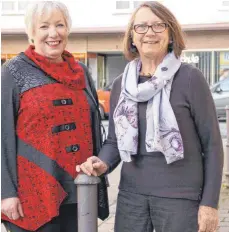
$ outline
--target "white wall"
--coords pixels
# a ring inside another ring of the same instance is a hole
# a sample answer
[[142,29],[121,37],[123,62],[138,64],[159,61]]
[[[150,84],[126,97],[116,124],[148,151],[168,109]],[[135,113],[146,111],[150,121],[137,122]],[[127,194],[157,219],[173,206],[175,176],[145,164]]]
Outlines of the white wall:
[[[71,1],[67,0],[59,0],[66,4],[70,12],[72,18],[73,24],[73,28],[102,27],[115,27],[126,26],[130,17],[130,14],[115,14],[115,0],[77,0]],[[219,7],[221,0],[161,0],[175,15],[178,19],[181,24],[211,23],[224,22],[229,22],[229,11],[219,11]],[[2,29],[7,29],[24,28],[24,16],[15,16],[2,16],[1,19],[2,23],[1,24]]]

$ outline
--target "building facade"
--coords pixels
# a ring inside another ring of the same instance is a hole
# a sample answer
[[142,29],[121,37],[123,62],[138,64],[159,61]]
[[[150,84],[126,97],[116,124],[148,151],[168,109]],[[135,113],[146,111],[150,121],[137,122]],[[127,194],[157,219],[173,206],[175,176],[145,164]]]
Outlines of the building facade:
[[[75,1],[65,1],[72,17],[73,24],[67,47],[77,60],[84,62],[89,68],[97,88],[101,88],[113,81],[113,79],[122,73],[127,62],[122,54],[122,39],[131,13],[142,1],[129,1],[81,0]],[[202,4],[208,4],[208,11],[202,12],[200,6],[195,11],[195,19],[190,12],[195,0],[191,2],[187,0],[180,1],[176,0],[171,1],[161,0],[175,15],[181,24],[185,35],[186,45],[186,49],[182,55],[181,60],[192,64],[201,70],[209,84],[213,84],[219,79],[220,73],[224,68],[229,68],[229,1],[224,1],[217,0],[211,5],[208,1],[202,0]],[[2,1],[2,17],[7,24],[2,27],[2,47],[1,56],[2,62],[15,56],[28,47],[28,41],[24,30],[23,19],[24,15],[23,10],[29,1],[7,1]],[[10,9],[9,2],[14,2]],[[84,16],[90,14],[90,18]],[[87,7],[85,2],[91,6]],[[4,2],[8,4],[4,6]],[[228,2],[228,6],[224,3]],[[20,3],[22,4],[20,11]],[[16,12],[13,11],[13,6]]]

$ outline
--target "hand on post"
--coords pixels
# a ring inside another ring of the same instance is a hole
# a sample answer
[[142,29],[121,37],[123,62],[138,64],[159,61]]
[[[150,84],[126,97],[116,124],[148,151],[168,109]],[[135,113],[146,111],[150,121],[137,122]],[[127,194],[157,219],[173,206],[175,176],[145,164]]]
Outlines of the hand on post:
[[108,168],[107,164],[102,161],[97,157],[95,156],[91,156],[93,157],[89,157],[86,162],[82,163],[81,165],[77,165],[76,167],[76,171],[78,172],[82,171],[84,173],[89,176],[93,175],[94,176],[99,176],[105,173],[108,169]]

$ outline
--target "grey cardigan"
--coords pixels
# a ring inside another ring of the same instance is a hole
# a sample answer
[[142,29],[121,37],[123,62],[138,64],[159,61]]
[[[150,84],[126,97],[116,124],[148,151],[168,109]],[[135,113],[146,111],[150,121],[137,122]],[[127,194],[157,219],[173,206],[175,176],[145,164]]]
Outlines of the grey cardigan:
[[[204,205],[217,208],[222,178],[223,158],[223,151],[221,138],[213,100],[207,83],[201,72],[196,68],[188,64],[183,63],[174,78],[170,97],[170,101],[175,114],[184,144],[184,159],[169,165],[166,164],[164,157],[160,152],[148,153],[145,148],[146,114],[146,110],[147,102],[138,103],[139,131],[139,144],[138,155],[136,155],[132,162],[123,164],[121,174],[121,178],[119,188],[126,191],[137,193],[162,197],[191,199],[200,201],[200,205]],[[122,76],[114,80],[110,101],[110,112],[108,137],[98,156],[108,164],[110,173],[120,162],[120,158],[116,138],[113,117],[113,113],[118,101],[121,89],[121,82]],[[139,81],[144,82],[147,78],[140,77]]]

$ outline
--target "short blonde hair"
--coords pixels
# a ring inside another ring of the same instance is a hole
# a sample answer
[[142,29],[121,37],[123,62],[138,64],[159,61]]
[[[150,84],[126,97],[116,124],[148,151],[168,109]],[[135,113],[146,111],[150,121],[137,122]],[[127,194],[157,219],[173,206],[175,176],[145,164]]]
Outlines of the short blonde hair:
[[138,51],[133,51],[133,49],[131,49],[132,39],[132,34],[133,26],[135,18],[136,15],[139,10],[144,7],[148,7],[154,14],[166,23],[168,24],[169,32],[169,34],[173,42],[173,48],[174,54],[178,57],[181,55],[182,51],[185,47],[184,36],[182,32],[181,27],[174,15],[172,14],[170,10],[158,2],[156,1],[149,1],[151,2],[146,2],[142,4],[136,9],[132,15],[125,33],[124,40],[123,39],[124,53],[126,59],[130,60],[130,61],[138,57],[139,57],[139,55]]
[[69,33],[70,33],[71,25],[71,18],[69,14],[69,12],[65,4],[62,3],[57,1],[38,1],[29,5],[26,11],[25,18],[26,34],[27,32],[29,43],[33,43],[33,33],[35,28],[35,24],[37,20],[37,18],[42,17],[43,14],[46,13],[50,14],[54,9],[58,10],[62,13],[65,20],[66,25]]

